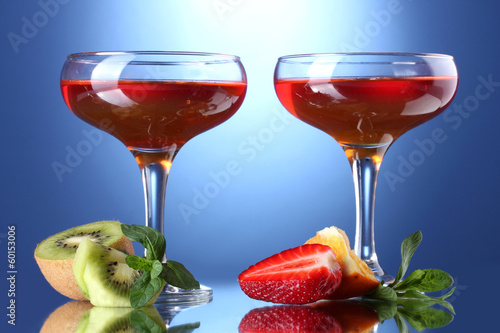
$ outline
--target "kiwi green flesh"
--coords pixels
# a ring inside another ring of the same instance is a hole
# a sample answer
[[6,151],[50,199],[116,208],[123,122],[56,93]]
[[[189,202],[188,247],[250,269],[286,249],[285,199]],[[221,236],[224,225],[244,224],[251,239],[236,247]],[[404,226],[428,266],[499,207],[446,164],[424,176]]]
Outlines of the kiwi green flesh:
[[72,228],[56,234],[49,237],[40,243],[35,250],[35,255],[40,258],[51,260],[64,260],[73,258],[80,243],[83,238],[88,238],[97,243],[107,246],[114,243],[123,237],[123,234],[121,230],[121,223],[114,221],[100,221]]
[[130,319],[133,312],[140,311],[144,313],[153,320],[154,324],[158,326],[159,330],[154,331],[164,332],[166,331],[166,327],[158,311],[154,306],[151,305],[137,310],[129,308],[117,308],[95,307],[87,311],[80,321],[75,333],[116,332],[135,332],[132,327]]
[[130,290],[133,284],[140,276],[139,271],[132,269],[126,264],[125,259],[127,255],[117,250],[96,243],[87,238],[83,238],[76,252],[73,264],[73,272],[78,285],[83,293],[90,301],[95,306],[122,307],[130,307]]

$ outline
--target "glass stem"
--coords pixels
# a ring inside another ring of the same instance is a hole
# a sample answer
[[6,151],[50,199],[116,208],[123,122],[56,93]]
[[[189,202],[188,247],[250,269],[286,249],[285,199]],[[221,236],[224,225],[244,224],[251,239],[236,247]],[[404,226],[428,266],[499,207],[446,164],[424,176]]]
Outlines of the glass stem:
[[354,159],[352,163],[352,169],[355,186],[356,204],[356,226],[355,251],[360,258],[365,261],[377,261],[375,249],[374,226],[374,210],[375,194],[378,172],[378,167],[371,157],[364,157],[366,158]]
[[[167,180],[173,158],[177,152],[175,151],[170,155],[167,153],[153,153],[132,151],[139,165],[141,171],[143,183],[145,200],[145,204],[146,226],[151,227],[155,229],[164,235],[164,216],[165,196]],[[165,263],[167,258],[165,253],[162,261]]]
[[[166,183],[168,176],[168,170],[161,163],[152,163],[144,166],[141,170],[142,175],[145,199],[146,222],[146,226],[151,227],[155,229],[164,235],[164,207],[165,199]],[[162,262],[166,262],[166,255],[165,253]]]
[[351,164],[355,188],[356,204],[356,232],[354,249],[356,254],[371,268],[376,277],[387,282],[393,278],[390,275],[386,274],[379,264],[375,248],[374,221],[374,214],[375,194],[378,174],[383,157],[388,147],[380,147],[377,149],[369,148],[361,149],[344,148]]

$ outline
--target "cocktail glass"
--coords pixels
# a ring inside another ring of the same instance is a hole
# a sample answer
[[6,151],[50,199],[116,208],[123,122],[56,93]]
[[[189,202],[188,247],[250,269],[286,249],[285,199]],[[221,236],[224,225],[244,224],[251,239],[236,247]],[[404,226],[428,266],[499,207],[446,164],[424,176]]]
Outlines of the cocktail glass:
[[[146,226],[153,227],[164,235],[164,208],[166,184],[172,162],[179,150],[189,139],[218,125],[230,118],[242,104],[246,91],[246,75],[239,58],[235,56],[219,54],[187,52],[91,52],[68,55],[61,74],[61,89],[65,101],[74,114],[86,122],[116,137],[131,151],[141,170],[144,188],[146,208]],[[185,290],[166,285],[156,303],[181,303],[185,305],[201,304],[211,301],[213,291],[203,285],[201,289]]]
[[365,261],[379,279],[388,283],[393,281],[393,277],[385,272],[379,264],[375,248],[374,225],[374,205],[377,176],[383,158],[390,145],[400,136],[411,129],[437,116],[451,103],[457,89],[458,79],[457,69],[451,56],[435,54],[399,53],[333,53],[329,54],[312,54],[292,55],[280,57],[276,66],[274,79],[277,96],[285,108],[294,116],[332,136],[341,145],[351,164],[355,187],[356,203],[356,222],[355,253]]

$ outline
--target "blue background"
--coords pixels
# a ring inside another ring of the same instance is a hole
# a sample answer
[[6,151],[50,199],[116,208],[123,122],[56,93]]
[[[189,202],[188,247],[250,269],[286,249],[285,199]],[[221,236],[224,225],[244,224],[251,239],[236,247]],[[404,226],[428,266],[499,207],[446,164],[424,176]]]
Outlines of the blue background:
[[[84,51],[113,50],[173,50],[219,52],[239,55],[248,73],[247,97],[237,114],[224,124],[189,141],[174,160],[167,188],[166,213],[167,252],[170,258],[184,263],[204,284],[233,282],[243,269],[269,255],[301,244],[325,226],[335,225],[345,230],[353,243],[355,218],[354,191],[349,164],[339,145],[332,138],[287,114],[276,98],[273,85],[273,72],[278,56],[297,53],[353,51],[388,51],[444,53],[454,55],[460,76],[459,89],[451,107],[445,113],[404,135],[390,148],[380,170],[376,207],[376,245],[382,267],[395,274],[400,262],[399,247],[403,238],[419,229],[425,238],[412,263],[412,268],[440,267],[455,277],[458,292],[453,301],[459,315],[449,329],[488,327],[488,316],[494,314],[487,301],[500,295],[492,279],[500,273],[498,252],[499,180],[496,168],[500,163],[496,142],[498,137],[500,85],[485,87],[481,78],[500,83],[498,33],[500,28],[497,1],[294,1],[286,0],[134,1],[60,0],[57,7],[44,8],[39,2],[25,0],[4,2],[0,21],[2,73],[2,118],[0,135],[2,144],[1,189],[0,267],[6,272],[6,236],[8,224],[17,226],[17,281],[18,317],[24,319],[44,297],[48,297],[36,325],[66,298],[57,295],[42,278],[32,254],[36,244],[48,236],[69,227],[105,219],[116,219],[125,223],[144,224],[144,200],[139,170],[130,152],[109,134],[95,134],[92,127],[75,117],[64,104],[59,87],[60,70],[67,54]],[[68,151],[88,148],[92,147],[62,175],[54,172],[54,163],[67,164]],[[437,128],[447,137],[425,154],[416,142],[428,141]],[[415,165],[407,173],[401,172],[401,164],[412,159]],[[237,165],[237,171],[224,178],[228,162]],[[0,299],[6,299],[7,284],[1,282]],[[388,181],[390,173],[401,176],[396,184]],[[34,30],[24,27],[27,21],[38,24]],[[481,323],[464,318],[482,315]],[[93,144],[84,134],[94,133]],[[181,213],[188,205],[192,214]]]

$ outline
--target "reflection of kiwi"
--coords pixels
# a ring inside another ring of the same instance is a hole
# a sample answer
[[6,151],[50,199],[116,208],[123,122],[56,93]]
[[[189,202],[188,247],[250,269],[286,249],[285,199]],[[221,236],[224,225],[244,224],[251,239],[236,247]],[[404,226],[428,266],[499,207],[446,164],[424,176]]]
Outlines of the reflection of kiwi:
[[[83,294],[96,306],[121,307],[130,307],[130,291],[133,284],[140,276],[140,272],[129,267],[125,261],[127,255],[114,249],[98,244],[87,239],[82,239],[73,263],[73,272],[76,280]],[[155,296],[150,302],[150,304],[156,300]]]
[[154,306],[151,305],[137,310],[127,308],[95,307],[87,311],[80,321],[75,333],[93,333],[132,332],[166,332],[166,326],[163,321],[157,310]]
[[40,333],[58,333],[62,332],[67,333],[71,333],[75,332],[80,320],[85,313],[94,306],[87,301],[73,301],[65,304],[53,311],[50,315],[45,321]]
[[86,300],[86,297],[80,291],[73,275],[72,265],[76,251],[82,239],[88,238],[95,242],[120,250],[124,250],[133,255],[133,247],[131,242],[122,233],[120,223],[116,221],[100,221],[72,228],[49,237],[40,243],[35,250],[35,259],[42,273],[53,288],[62,294],[70,298],[78,300]]

